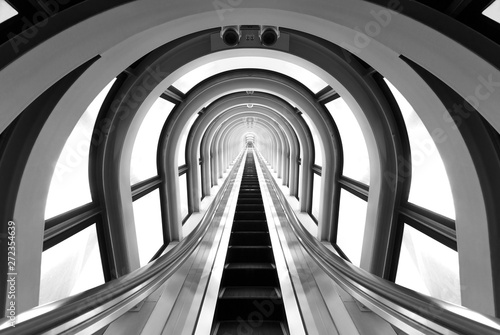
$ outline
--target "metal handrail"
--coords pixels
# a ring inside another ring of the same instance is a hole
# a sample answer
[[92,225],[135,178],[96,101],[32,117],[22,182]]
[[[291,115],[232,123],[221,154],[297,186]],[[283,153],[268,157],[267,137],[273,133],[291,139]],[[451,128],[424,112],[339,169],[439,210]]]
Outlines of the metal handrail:
[[90,333],[97,331],[117,318],[139,303],[156,290],[183,264],[199,245],[211,226],[214,217],[223,197],[229,186],[233,175],[235,174],[243,156],[241,155],[229,174],[211,205],[194,231],[163,256],[145,266],[117,279],[71,297],[31,309],[19,315],[15,327],[11,327],[10,319],[6,318],[2,319],[0,334],[10,335],[47,334],[58,334],[62,333],[71,334],[84,331]]
[[[307,231],[298,219],[276,182],[272,176],[269,179],[289,224],[297,239],[309,255],[313,258],[320,268],[340,286],[360,302],[390,323],[404,331],[413,334],[417,333],[430,334],[500,335],[500,319],[479,313],[466,308],[433,298],[405,288],[376,276],[347,262],[331,251]],[[266,168],[264,173],[269,173]],[[260,165],[265,167],[265,163]]]

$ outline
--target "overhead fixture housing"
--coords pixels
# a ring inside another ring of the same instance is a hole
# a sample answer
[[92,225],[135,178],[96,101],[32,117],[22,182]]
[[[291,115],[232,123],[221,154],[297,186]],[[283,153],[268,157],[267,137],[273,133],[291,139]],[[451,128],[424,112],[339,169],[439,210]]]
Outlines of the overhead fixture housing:
[[235,25],[236,26],[228,26],[222,27],[220,35],[225,44],[231,47],[233,47],[239,44],[241,36],[241,32],[239,26]]
[[268,47],[273,46],[278,40],[280,36],[280,32],[278,27],[276,26],[261,26],[260,30],[259,35],[261,42],[262,45]]

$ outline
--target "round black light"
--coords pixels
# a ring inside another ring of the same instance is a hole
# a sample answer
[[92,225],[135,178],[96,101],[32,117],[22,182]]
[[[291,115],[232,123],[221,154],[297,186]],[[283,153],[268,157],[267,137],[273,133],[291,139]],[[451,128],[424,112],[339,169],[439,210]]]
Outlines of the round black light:
[[278,38],[278,34],[277,33],[274,29],[268,28],[264,30],[261,35],[261,43],[265,46],[270,47],[268,46],[272,46],[277,42]]
[[239,42],[240,36],[236,30],[232,29],[228,29],[223,33],[223,37],[222,37],[225,44],[229,46],[236,46]]

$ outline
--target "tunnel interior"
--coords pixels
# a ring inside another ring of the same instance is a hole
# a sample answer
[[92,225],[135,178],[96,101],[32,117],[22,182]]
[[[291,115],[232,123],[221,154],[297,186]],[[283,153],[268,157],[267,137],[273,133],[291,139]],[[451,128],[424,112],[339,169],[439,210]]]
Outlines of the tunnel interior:
[[[239,196],[233,194],[235,210],[225,263],[209,329],[222,334],[238,327],[236,316],[252,313],[256,301],[273,300],[273,313],[263,322],[287,335],[295,330],[284,308],[292,305],[282,294],[283,276],[270,242],[276,229],[285,262],[317,256],[298,256],[280,219],[293,216],[276,204],[274,189],[281,189],[283,201],[308,235],[351,266],[391,287],[401,287],[433,300],[453,304],[496,320],[500,313],[499,209],[500,123],[499,1],[446,1],[436,5],[426,1],[355,1],[268,3],[264,1],[223,1],[163,6],[160,0],[99,2],[92,0],[72,2],[57,0],[28,2],[9,0],[0,2],[0,80],[0,131],[1,249],[5,257],[0,263],[2,312],[8,323],[9,315],[30,315],[44,306],[54,309],[81,294],[142,274],[187,244],[230,187],[237,169],[243,169]],[[271,212],[278,224],[265,226]],[[251,164],[258,164],[261,177],[259,182]],[[262,182],[270,192],[259,194]],[[195,321],[204,313],[200,303]],[[300,290],[294,289],[300,310]],[[218,236],[214,227],[207,230],[211,236]]]

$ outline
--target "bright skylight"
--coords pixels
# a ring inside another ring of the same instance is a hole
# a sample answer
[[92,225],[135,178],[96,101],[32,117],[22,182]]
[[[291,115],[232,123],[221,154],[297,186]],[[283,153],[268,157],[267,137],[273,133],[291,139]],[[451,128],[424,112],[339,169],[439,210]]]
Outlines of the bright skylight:
[[18,12],[4,0],[0,0],[0,23],[1,23],[18,14]]
[[198,115],[196,114],[195,114],[187,121],[186,126],[187,126],[183,133],[182,133],[179,144],[178,159],[178,166],[182,166],[182,165],[186,164],[186,150],[187,138],[189,134],[189,132],[196,119]]
[[483,11],[483,15],[484,15],[499,23],[500,23],[500,0],[498,0],[494,2]]
[[180,176],[179,177],[179,183],[181,210],[181,216],[183,219],[189,214],[188,201],[187,179],[187,173],[185,173]]
[[161,247],[164,244],[163,237],[161,210],[159,190],[158,189],[133,202],[134,219],[139,253],[140,265],[142,266],[146,265]]
[[319,217],[319,207],[321,199],[321,185],[322,177],[314,173],[313,176],[313,185],[312,202],[312,206],[311,213],[318,221]]
[[337,244],[347,256],[354,265],[360,266],[363,241],[365,228],[367,208],[367,202],[343,189],[341,191],[339,214],[337,237]]
[[302,83],[309,88],[312,92],[317,93],[328,84],[311,72],[298,65],[285,61],[266,57],[248,56],[246,57],[236,57],[223,59],[211,62],[196,68],[179,79],[173,84],[176,88],[185,93],[200,82],[216,74],[230,70],[246,68],[250,68],[263,69],[278,72],[291,77]]
[[405,225],[399,262],[396,279],[396,283],[421,293],[456,304],[461,304],[461,299],[458,253],[408,225]]
[[314,162],[315,165],[322,166],[323,164],[323,159],[321,147],[321,143],[317,132],[315,127],[313,127],[313,123],[310,117],[305,114],[302,114],[302,116],[309,128],[311,132],[313,138],[314,148],[315,157]]
[[433,139],[417,114],[410,104],[404,97],[387,79],[386,82],[391,90],[401,110],[407,129],[410,142],[411,155],[412,159],[412,178],[410,192],[408,201],[420,206],[449,217],[455,220],[455,209],[449,181],[444,164]]
[[175,105],[172,103],[162,98],[158,98],[146,115],[143,120],[134,143],[131,159],[130,175],[131,185],[135,184],[158,174],[157,167],[157,151],[159,138],[164,124],[168,116]]
[[349,107],[342,98],[338,98],[325,105],[330,112],[335,122],[340,133],[344,157],[343,170],[343,175],[369,185],[370,181],[370,165],[368,151],[365,139],[360,126],[355,116]]
[[43,304],[58,300],[84,291],[104,283],[104,279],[95,223],[42,253],[41,276],[39,303]]
[[88,175],[88,164],[90,144],[95,123],[99,111],[104,100],[114,81],[114,78],[99,94],[88,107],[78,122],[68,138],[56,164],[55,169],[51,182],[45,210],[45,220],[92,201],[90,191]]

